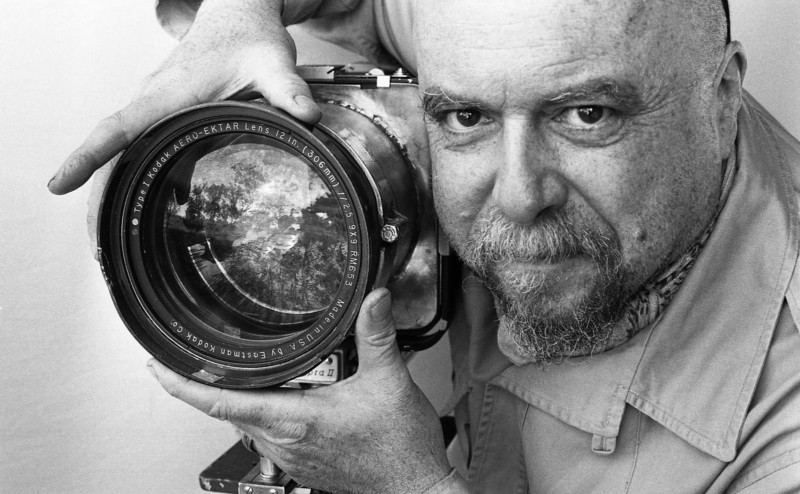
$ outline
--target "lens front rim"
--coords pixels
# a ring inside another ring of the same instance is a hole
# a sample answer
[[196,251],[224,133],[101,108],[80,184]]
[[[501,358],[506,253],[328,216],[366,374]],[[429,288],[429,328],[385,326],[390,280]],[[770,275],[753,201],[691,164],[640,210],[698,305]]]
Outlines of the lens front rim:
[[[185,376],[221,387],[241,388],[260,387],[278,384],[308,371],[340,344],[353,324],[361,301],[373,282],[378,258],[374,220],[356,192],[351,180],[353,171],[345,168],[308,129],[281,113],[258,104],[225,102],[200,106],[166,119],[149,130],[123,155],[106,189],[99,220],[99,241],[102,265],[113,299],[128,328],[141,344],[160,361]],[[177,310],[159,296],[150,284],[145,266],[148,252],[142,250],[141,238],[151,195],[150,187],[158,187],[157,180],[185,148],[205,138],[204,128],[212,135],[229,132],[254,132],[294,148],[313,166],[325,165],[324,175],[348,212],[348,260],[342,285],[350,284],[318,320],[305,331],[267,341],[239,340],[237,346],[209,325],[188,316],[192,310]]]

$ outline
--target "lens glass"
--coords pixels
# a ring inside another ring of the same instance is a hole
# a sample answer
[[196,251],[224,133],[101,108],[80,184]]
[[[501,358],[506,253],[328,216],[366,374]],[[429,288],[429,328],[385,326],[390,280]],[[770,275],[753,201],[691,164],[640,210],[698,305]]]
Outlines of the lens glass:
[[237,134],[208,139],[205,144],[181,155],[165,177],[167,182],[163,225],[164,239],[170,269],[187,297],[218,320],[223,328],[241,320],[251,321],[266,334],[284,333],[305,328],[332,302],[342,282],[346,264],[347,248],[346,227],[341,207],[327,181],[294,150],[249,134]]

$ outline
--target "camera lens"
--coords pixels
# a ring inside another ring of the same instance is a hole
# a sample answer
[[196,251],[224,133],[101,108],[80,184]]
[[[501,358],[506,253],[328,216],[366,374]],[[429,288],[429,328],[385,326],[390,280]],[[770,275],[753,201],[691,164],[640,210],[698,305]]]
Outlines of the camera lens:
[[165,120],[145,133],[123,154],[109,182],[101,209],[98,234],[101,264],[119,312],[135,337],[157,358],[181,374],[222,387],[245,388],[278,384],[308,371],[340,344],[353,324],[360,302],[374,279],[380,255],[378,235],[381,223],[375,196],[366,175],[332,139],[324,143],[307,128],[278,112],[256,104],[225,103],[201,106]]
[[163,179],[171,186],[159,188],[158,208],[153,212],[158,218],[147,218],[154,227],[152,249],[166,260],[164,271],[153,265],[169,286],[179,285],[188,299],[205,301],[200,310],[209,307],[225,308],[223,318],[240,318],[257,323],[256,334],[282,334],[309,324],[331,303],[343,280],[347,253],[346,222],[334,191],[319,173],[299,156],[260,137],[237,135],[212,138],[200,153],[188,153],[177,160]]

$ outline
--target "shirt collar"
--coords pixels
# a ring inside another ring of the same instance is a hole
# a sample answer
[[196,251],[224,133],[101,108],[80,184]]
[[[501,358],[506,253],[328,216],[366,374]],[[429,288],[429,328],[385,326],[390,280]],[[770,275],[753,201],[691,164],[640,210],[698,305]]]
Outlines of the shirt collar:
[[786,181],[787,169],[764,115],[750,107],[757,104],[747,95],[739,117],[737,159],[739,168],[735,182],[712,235],[680,289],[666,310],[651,326],[617,349],[590,357],[577,358],[551,367],[522,366],[508,368],[493,381],[532,405],[579,429],[606,438],[617,438],[626,403],[641,411],[698,449],[726,462],[735,458],[737,443],[797,258],[798,242],[795,200]]

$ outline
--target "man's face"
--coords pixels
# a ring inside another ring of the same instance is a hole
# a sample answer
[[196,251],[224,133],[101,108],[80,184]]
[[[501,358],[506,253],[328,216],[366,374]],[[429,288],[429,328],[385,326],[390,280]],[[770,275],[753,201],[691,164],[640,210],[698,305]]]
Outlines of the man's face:
[[576,347],[599,343],[629,297],[684,252],[709,222],[719,197],[721,163],[711,74],[699,73],[691,48],[668,26],[680,16],[680,9],[668,8],[656,15],[652,3],[639,0],[549,0],[506,2],[496,9],[479,0],[440,0],[421,3],[417,33],[420,78],[425,104],[434,170],[434,192],[439,218],[456,251],[494,292],[503,329],[508,331],[520,347],[512,350],[514,361],[540,360],[571,353]]

